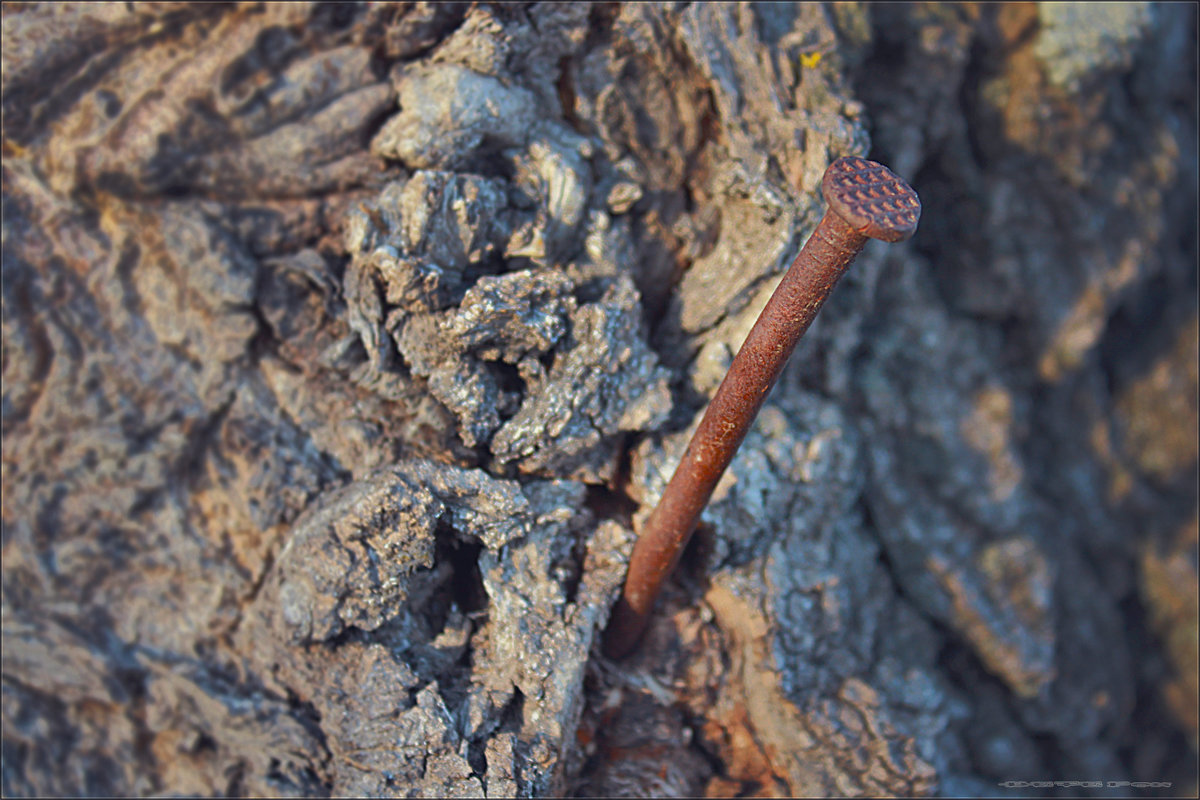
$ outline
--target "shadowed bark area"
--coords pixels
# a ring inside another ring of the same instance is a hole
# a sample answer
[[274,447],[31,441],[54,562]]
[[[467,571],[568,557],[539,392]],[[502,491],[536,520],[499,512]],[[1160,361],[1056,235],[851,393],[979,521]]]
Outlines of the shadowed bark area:
[[[3,12],[3,791],[6,795],[471,796],[1102,795],[1124,780],[1146,795],[1196,792],[1198,423],[1196,7],[1185,4],[416,4],[5,4]],[[925,212],[911,242],[868,245],[799,346],[716,493],[638,651],[617,664],[598,647],[634,541],[747,330],[824,209],[818,186],[826,166],[846,154],[884,162],[919,192]]]

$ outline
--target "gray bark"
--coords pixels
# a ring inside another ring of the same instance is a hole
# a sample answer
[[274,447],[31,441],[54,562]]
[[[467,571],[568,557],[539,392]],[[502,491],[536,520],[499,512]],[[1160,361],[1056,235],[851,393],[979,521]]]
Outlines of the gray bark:
[[[1155,781],[1193,792],[1197,779],[1197,252],[1196,7],[1188,5],[436,4],[60,4],[3,7],[3,791],[8,796],[152,794],[365,796],[1103,794],[1112,788],[1043,786],[1028,781]],[[720,486],[637,654],[614,664],[597,647],[636,535],[750,324],[823,211],[818,183],[831,160],[850,153],[882,160],[920,192],[924,218],[909,244],[869,244],[800,346]]]

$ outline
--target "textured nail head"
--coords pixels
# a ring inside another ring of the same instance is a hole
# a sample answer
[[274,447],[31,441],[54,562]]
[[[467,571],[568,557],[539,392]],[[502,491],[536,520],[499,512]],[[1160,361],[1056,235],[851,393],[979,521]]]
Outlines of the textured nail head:
[[916,230],[920,216],[921,206],[917,194],[907,183],[881,164],[863,158],[850,156],[839,158],[827,169],[822,182],[822,193],[830,209],[841,217],[856,231],[864,236],[889,242],[898,242],[910,238]]

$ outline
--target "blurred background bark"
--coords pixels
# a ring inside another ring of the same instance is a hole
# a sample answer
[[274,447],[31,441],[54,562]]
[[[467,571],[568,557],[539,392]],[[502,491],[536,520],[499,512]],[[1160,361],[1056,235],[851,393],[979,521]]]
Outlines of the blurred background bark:
[[[166,794],[369,796],[1099,794],[1113,789],[1033,783],[1145,781],[1139,795],[1197,792],[1197,18],[1194,4],[418,4],[8,4],[3,5],[3,791],[7,796]],[[882,161],[916,188],[925,206],[918,234],[904,246],[869,245],[805,338],[714,498],[639,652],[616,665],[596,646],[641,517],[650,510],[741,339],[823,210],[818,181],[832,159],[853,153]]]

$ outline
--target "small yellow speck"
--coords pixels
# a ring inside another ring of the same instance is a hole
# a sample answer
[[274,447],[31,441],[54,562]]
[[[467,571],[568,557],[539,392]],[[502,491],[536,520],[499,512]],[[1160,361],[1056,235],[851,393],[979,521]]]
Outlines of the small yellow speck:
[[818,51],[813,53],[809,53],[801,54],[800,58],[801,64],[804,68],[812,68],[817,66],[820,62],[822,58],[822,54]]

